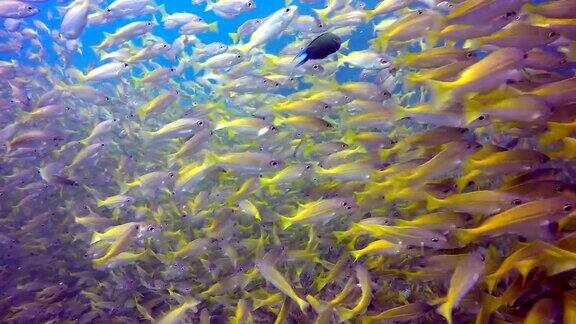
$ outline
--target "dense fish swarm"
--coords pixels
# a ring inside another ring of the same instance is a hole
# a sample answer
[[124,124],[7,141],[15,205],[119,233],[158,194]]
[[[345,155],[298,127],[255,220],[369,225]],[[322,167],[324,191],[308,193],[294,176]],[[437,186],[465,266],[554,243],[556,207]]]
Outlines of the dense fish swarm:
[[[446,323],[576,323],[576,76],[576,0],[533,2],[525,0],[386,0],[363,3],[353,0],[289,1],[283,9],[273,0],[258,0],[258,11],[274,3],[267,17],[245,20],[227,43],[201,41],[202,36],[218,33],[218,23],[205,20],[204,8],[224,20],[237,20],[257,7],[255,0],[192,0],[191,12],[170,12],[155,0],[76,0],[51,9],[43,0],[0,1],[0,15],[3,19],[0,114],[0,323]],[[110,23],[120,26],[112,33],[98,33],[102,42],[87,49],[81,41]],[[350,45],[361,28],[371,29],[363,49]],[[70,64],[74,55],[96,55],[86,66]],[[269,50],[278,38],[287,42],[281,50]],[[162,39],[169,30],[179,35],[172,41]],[[336,78],[344,71],[349,77],[346,82]],[[59,60],[46,59],[55,53]]]

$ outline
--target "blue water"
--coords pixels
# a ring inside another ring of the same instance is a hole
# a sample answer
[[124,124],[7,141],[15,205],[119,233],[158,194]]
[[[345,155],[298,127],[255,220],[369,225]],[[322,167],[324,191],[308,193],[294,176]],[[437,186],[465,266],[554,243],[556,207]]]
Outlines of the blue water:
[[[195,35],[204,43],[219,42],[231,44],[228,33],[235,32],[241,24],[250,19],[267,17],[275,11],[285,6],[282,0],[264,0],[256,1],[258,8],[244,13],[233,19],[225,19],[216,15],[211,11],[205,11],[205,4],[194,5],[189,1],[176,0],[178,1],[155,1],[158,5],[163,4],[168,13],[181,12],[189,12],[202,16],[207,23],[218,21],[219,27],[218,32],[206,32]],[[105,39],[104,32],[110,33],[127,24],[134,21],[147,21],[152,19],[152,15],[147,15],[134,18],[123,18],[104,25],[87,26],[79,40],[82,44],[82,54],[75,52],[71,54],[70,65],[86,72],[88,68],[102,64],[98,57],[90,47],[101,43]],[[59,30],[61,19],[57,9],[65,5],[53,0],[43,3],[33,4],[41,10],[39,14],[26,20],[38,19],[42,21],[52,30]],[[368,40],[373,37],[372,23],[376,23],[386,16],[380,16],[370,24],[360,25],[349,40],[349,49],[354,50],[360,50],[368,48]],[[169,45],[179,36],[177,28],[166,30],[162,26],[160,12],[155,14],[159,24],[150,32],[154,35],[163,38]],[[52,48],[53,40],[50,36],[40,31],[40,39],[48,54],[43,63],[62,65]],[[266,53],[277,54],[281,48],[295,39],[293,35],[280,37],[266,46]],[[298,6],[298,12],[302,15],[314,15],[313,9],[319,9],[324,7],[323,0],[313,4],[301,4],[297,0],[292,3]],[[25,40],[23,52],[17,53],[0,53],[0,60],[16,59],[22,62],[27,62],[25,56],[17,54],[25,53],[30,48],[30,44]],[[339,80],[349,80],[355,77],[351,75],[351,70],[342,66],[337,75]],[[376,0],[369,0],[356,3],[363,4],[368,8],[372,8],[380,1]],[[177,64],[161,58],[154,61],[167,66]],[[103,8],[113,1],[105,1],[98,7]],[[185,76],[189,78],[194,75],[187,71]],[[186,48],[190,53],[190,45]],[[47,19],[51,15],[52,19]]]

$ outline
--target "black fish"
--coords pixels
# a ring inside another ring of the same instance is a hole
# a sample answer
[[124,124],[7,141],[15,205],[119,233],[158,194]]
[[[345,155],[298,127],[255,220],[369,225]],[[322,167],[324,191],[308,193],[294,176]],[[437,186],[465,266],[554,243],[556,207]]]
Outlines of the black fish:
[[297,67],[303,64],[307,61],[311,59],[323,59],[339,50],[341,43],[341,39],[337,35],[330,33],[324,33],[313,40],[308,46],[295,56],[294,60],[298,62]]

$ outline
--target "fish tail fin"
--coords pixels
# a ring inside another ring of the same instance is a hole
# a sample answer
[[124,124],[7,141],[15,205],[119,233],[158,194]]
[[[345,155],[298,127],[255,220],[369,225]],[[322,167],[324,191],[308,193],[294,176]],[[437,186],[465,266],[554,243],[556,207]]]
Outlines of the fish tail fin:
[[[457,179],[456,184],[457,189],[461,191],[465,189],[476,177],[482,174],[482,172],[478,170],[473,170],[465,175],[460,177]],[[465,164],[465,168],[470,166],[466,165]]]
[[389,159],[392,155],[400,151],[401,151],[402,145],[398,144],[394,146],[386,149],[381,149],[379,153],[380,158],[385,161]]
[[203,69],[203,68],[200,62],[196,61],[191,62],[189,63],[191,64],[195,75],[199,74]]
[[339,52],[337,52],[337,66],[339,67],[344,65],[345,63],[345,61],[344,61],[346,57],[345,55]]
[[360,250],[353,250],[355,251],[351,251],[351,254],[354,258],[356,262],[360,257],[364,256],[363,255],[363,252]]
[[457,242],[462,243],[460,244],[466,245],[472,242],[477,236],[476,234],[469,229],[455,229],[453,233],[453,236]]
[[435,46],[438,42],[440,38],[440,35],[438,31],[433,30],[426,33],[426,44],[431,48]]
[[475,99],[468,99],[470,100],[466,100],[464,110],[464,117],[466,124],[468,124],[477,119],[482,115],[482,108],[485,107],[485,104],[479,100]]
[[349,233],[346,231],[334,231],[333,233],[338,243],[342,243],[341,242],[348,238]]
[[479,49],[482,45],[482,42],[480,38],[475,38],[477,39],[469,39],[464,42],[463,47],[463,48],[473,50]]
[[377,51],[382,52],[386,51],[386,50],[388,46],[389,38],[385,33],[381,33],[379,37],[376,38],[371,41],[371,46]]
[[422,80],[420,74],[416,72],[408,72],[405,79],[404,85],[406,88],[406,90],[410,90],[417,86],[418,84],[422,82]]
[[249,44],[251,43],[249,42],[245,44],[238,44],[233,47],[242,53],[245,54],[249,53],[252,48],[253,47]]
[[178,165],[178,166],[182,165],[178,159],[178,157],[176,153],[171,154],[167,155],[167,163],[169,168],[172,168]]
[[88,146],[90,143],[92,139],[90,136],[80,141],[81,144],[85,146]]
[[353,129],[349,128],[345,133],[341,140],[345,143],[349,145],[355,144],[357,136],[355,135],[357,134]]
[[327,9],[323,8],[325,9],[313,9],[313,10],[316,14],[320,20],[325,21],[325,20],[327,17],[328,13]]
[[209,24],[209,30],[217,33],[219,30],[218,20],[214,22]]
[[366,21],[366,23],[367,23],[373,20],[376,15],[374,11],[375,10],[367,10],[366,13],[365,17]]
[[146,118],[147,112],[145,108],[146,107],[142,107],[137,109],[137,115],[139,116],[140,120],[140,121],[144,121]]
[[206,8],[205,6],[204,12],[207,12],[213,10],[213,7],[214,3],[210,0],[206,0]]
[[430,210],[438,209],[438,208],[442,207],[442,200],[435,197],[427,193],[426,194],[426,201],[427,209]]
[[278,219],[280,223],[282,229],[285,230],[289,228],[292,224],[292,219],[288,217],[278,214],[277,215]]
[[353,310],[343,307],[336,307],[336,311],[341,322],[342,321],[346,321],[354,317],[355,313]]
[[156,254],[155,256],[158,260],[159,261],[164,264],[169,264],[175,260],[176,258],[176,252],[166,252],[168,253],[160,254]]
[[93,264],[95,268],[102,268],[105,264],[108,259],[108,258],[104,256],[97,259],[93,260]]
[[491,275],[486,276],[484,280],[487,286],[488,292],[491,293],[498,282],[499,280],[499,278],[493,274]]
[[453,98],[452,84],[450,82],[446,82],[433,80],[428,80],[427,83],[432,93],[433,101],[435,108],[440,109],[450,102]]
[[536,260],[532,259],[526,259],[528,260],[523,260],[516,263],[516,267],[518,271],[522,277],[524,282],[526,280],[530,272],[534,269],[536,264]]
[[298,55],[294,57],[293,61],[297,61],[297,63],[296,67],[299,67],[308,61],[308,54],[304,51],[298,54]]
[[394,108],[394,119],[397,121],[401,120],[405,118],[408,112],[408,111],[406,108],[399,105],[396,105]]
[[307,311],[310,306],[310,304],[306,301],[300,298],[297,301],[297,303],[299,307],[303,313],[307,313]]
[[318,299],[311,295],[306,295],[306,299],[312,308],[318,313],[319,313],[323,312],[326,308],[327,306],[322,303],[322,301],[318,300]]
[[141,87],[141,86],[143,82],[144,78],[140,78],[134,77],[132,79],[134,83],[134,86],[137,88]]
[[[318,292],[322,290],[328,283],[328,280],[325,278],[320,278],[316,280],[316,288]],[[312,307],[314,308],[313,304]],[[309,299],[308,301],[310,302]]]
[[90,46],[90,47],[92,51],[100,56],[102,52],[103,47],[101,46],[103,45],[92,45],[94,46]]
[[162,4],[158,6],[159,12],[163,21],[169,16],[168,12],[167,12],[164,4]]
[[67,68],[67,73],[71,76],[77,80],[82,83],[86,82],[86,78],[83,73],[79,70],[75,68],[69,68],[68,70]]
[[93,244],[100,241],[102,237],[102,233],[96,232],[94,232],[91,239],[90,244]]
[[234,44],[238,43],[238,35],[239,34],[231,32],[233,33],[228,33],[228,35],[231,39]]
[[444,317],[447,321],[448,324],[452,324],[452,308],[450,304],[449,303],[445,303],[443,304],[437,308],[437,313],[438,313]]

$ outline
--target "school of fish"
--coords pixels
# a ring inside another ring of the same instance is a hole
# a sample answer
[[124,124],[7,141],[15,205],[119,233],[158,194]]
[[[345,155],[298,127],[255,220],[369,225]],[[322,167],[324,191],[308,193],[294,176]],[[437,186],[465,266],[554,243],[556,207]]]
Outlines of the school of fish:
[[[383,0],[364,3],[354,0],[290,0],[264,18],[242,20],[245,13],[278,0],[192,0],[193,12],[169,12],[160,0],[60,0],[47,15],[59,28],[48,27],[39,17],[44,0],[4,0],[0,2],[1,42],[0,179],[0,323],[17,323],[576,323],[576,0],[533,2],[526,0]],[[244,21],[228,42],[202,42],[203,36],[218,33],[218,23]],[[113,23],[122,25],[112,33],[101,33],[96,46],[83,48],[86,33]],[[363,48],[349,46],[361,27],[373,30]],[[72,65],[73,58],[88,51],[97,57],[85,66]],[[204,11],[211,11],[223,21],[205,21]],[[269,49],[277,39],[287,41],[282,50]],[[174,39],[164,39],[161,32],[171,30],[179,35]],[[350,77],[343,81],[335,74],[345,71]],[[306,6],[315,6],[311,14],[301,13]],[[56,55],[59,61],[47,62],[48,55]]]

